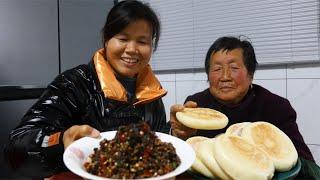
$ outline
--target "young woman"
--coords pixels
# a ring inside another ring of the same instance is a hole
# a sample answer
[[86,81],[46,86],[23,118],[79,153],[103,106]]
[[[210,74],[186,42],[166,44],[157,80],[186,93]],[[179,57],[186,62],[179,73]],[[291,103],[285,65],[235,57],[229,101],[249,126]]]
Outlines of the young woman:
[[99,137],[99,132],[117,129],[121,125],[137,122],[141,120],[147,121],[154,131],[168,132],[169,128],[166,120],[164,106],[161,99],[166,93],[151,70],[149,63],[152,52],[156,50],[160,32],[160,22],[152,9],[139,1],[121,1],[110,10],[103,31],[104,48],[97,51],[88,65],[81,65],[59,75],[48,87],[41,97],[24,116],[20,124],[10,133],[10,143],[7,147],[5,152],[11,165],[25,176],[47,177],[57,173],[67,171],[63,163],[62,156],[65,148],[74,141],[84,136]]

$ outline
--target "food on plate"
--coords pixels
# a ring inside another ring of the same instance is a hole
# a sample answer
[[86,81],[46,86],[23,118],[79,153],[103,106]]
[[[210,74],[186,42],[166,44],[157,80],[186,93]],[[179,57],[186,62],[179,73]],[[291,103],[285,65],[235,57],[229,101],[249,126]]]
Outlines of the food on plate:
[[241,136],[243,128],[250,124],[252,122],[240,122],[242,123],[237,123],[232,125],[228,127],[225,134],[228,135],[236,135]]
[[181,162],[176,152],[174,147],[171,143],[163,142],[155,135],[155,132],[151,131],[147,123],[141,121],[141,123],[124,126],[120,126],[113,140],[106,139],[102,140],[99,148],[94,148],[94,153],[90,155],[88,159],[84,164],[86,171],[95,175],[108,178],[123,179],[130,179],[154,177],[166,174],[174,170],[179,166]]
[[223,135],[216,138],[215,145],[213,149],[215,159],[223,170],[230,176],[234,179],[245,179],[243,180],[252,179],[271,179],[274,174],[274,166],[272,161],[265,152],[253,144],[238,136],[230,135]]
[[215,145],[215,138],[213,138],[203,141],[202,140],[199,144],[199,147],[197,153],[199,157],[200,160],[204,163],[206,167],[208,167],[211,172],[216,176],[224,180],[231,179],[231,178],[220,166],[216,160],[214,154],[213,150]]
[[177,120],[186,126],[191,128],[198,129],[210,130],[221,129],[227,126],[228,122],[228,120],[227,116],[220,112],[213,109],[205,108],[184,108],[184,110],[180,112],[177,112],[176,115]]
[[194,162],[191,167],[191,170],[199,173],[204,175],[205,176],[210,178],[214,178],[215,177],[213,173],[209,170],[199,158],[198,156],[199,148],[199,144],[203,141],[208,140],[209,138],[201,136],[193,136],[195,137],[191,137],[185,141],[191,145],[194,150],[196,154],[196,158]]
[[282,131],[278,128],[272,124],[267,122],[257,122],[247,125],[243,130],[241,136],[245,139],[254,144],[268,154],[272,160],[274,164],[276,171],[282,172],[290,170],[296,163],[298,159],[298,154],[292,142],[288,136]]

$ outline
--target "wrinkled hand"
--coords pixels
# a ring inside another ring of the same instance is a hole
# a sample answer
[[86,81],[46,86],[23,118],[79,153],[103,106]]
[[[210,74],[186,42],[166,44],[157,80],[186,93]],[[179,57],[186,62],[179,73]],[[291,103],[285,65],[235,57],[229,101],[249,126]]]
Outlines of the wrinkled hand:
[[180,138],[185,140],[186,139],[196,134],[197,130],[186,126],[179,122],[176,118],[176,112],[178,112],[183,111],[183,110],[185,107],[190,108],[195,108],[197,107],[197,103],[192,101],[189,101],[184,104],[185,105],[176,104],[170,107],[170,122],[171,126],[172,134],[173,135]]
[[74,141],[81,138],[86,136],[88,137],[99,138],[100,136],[100,132],[92,127],[88,125],[74,125],[65,131],[63,135],[63,142],[65,150],[73,141]]

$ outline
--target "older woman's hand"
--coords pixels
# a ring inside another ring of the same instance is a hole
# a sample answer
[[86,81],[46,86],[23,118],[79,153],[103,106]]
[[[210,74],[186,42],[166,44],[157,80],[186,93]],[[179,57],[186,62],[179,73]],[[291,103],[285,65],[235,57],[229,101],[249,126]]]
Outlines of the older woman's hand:
[[197,130],[189,127],[185,126],[176,119],[176,112],[183,111],[184,108],[186,107],[191,108],[195,108],[197,107],[197,103],[192,101],[188,101],[183,105],[178,104],[171,106],[170,111],[170,119],[171,129],[172,135],[173,135],[180,138],[185,140],[186,139],[196,134]]
[[88,125],[74,125],[65,131],[63,135],[63,142],[65,150],[73,141],[74,141],[81,138],[86,136],[88,137],[99,138],[100,136],[100,132],[92,127]]

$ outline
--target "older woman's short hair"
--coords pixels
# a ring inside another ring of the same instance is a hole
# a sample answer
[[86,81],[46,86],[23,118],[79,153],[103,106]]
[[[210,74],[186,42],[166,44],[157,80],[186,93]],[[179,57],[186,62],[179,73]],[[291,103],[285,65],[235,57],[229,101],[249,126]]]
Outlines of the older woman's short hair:
[[246,40],[240,40],[240,38],[232,37],[221,37],[214,42],[208,50],[207,53],[205,61],[205,68],[207,75],[209,74],[210,62],[210,60],[213,54],[221,50],[230,51],[235,49],[240,48],[243,50],[243,58],[245,66],[248,71],[249,75],[253,78],[256,67],[258,63],[257,62],[255,54],[254,49],[250,42]]

